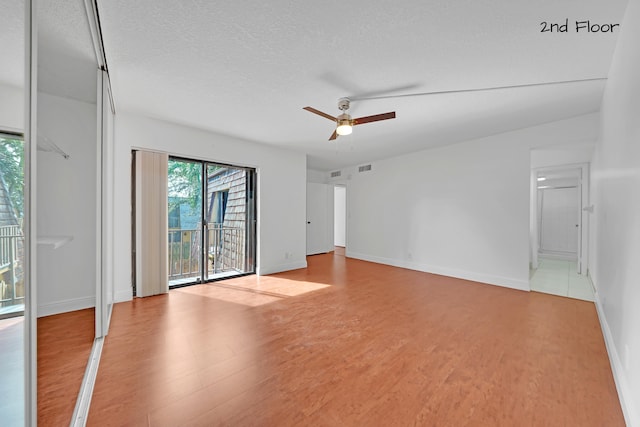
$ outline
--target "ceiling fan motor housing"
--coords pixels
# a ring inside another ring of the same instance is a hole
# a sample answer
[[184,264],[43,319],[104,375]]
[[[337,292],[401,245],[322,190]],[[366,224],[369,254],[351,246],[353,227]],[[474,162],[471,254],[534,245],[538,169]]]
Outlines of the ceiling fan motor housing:
[[347,98],[340,98],[338,101],[338,107],[341,111],[345,111],[349,109],[350,105],[350,100]]

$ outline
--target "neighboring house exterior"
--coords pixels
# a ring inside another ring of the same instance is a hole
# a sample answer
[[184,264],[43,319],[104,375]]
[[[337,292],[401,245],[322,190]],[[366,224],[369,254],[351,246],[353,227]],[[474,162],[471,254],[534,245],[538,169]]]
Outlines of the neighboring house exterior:
[[216,270],[224,271],[231,270],[243,271],[245,267],[246,253],[245,236],[247,221],[246,184],[247,174],[245,170],[227,167],[222,167],[208,174],[206,217],[209,225],[209,253],[213,260]]
[[0,309],[5,307],[23,303],[24,292],[23,289],[23,276],[22,255],[23,247],[21,226],[9,194],[9,191],[4,179],[2,170],[0,170]]

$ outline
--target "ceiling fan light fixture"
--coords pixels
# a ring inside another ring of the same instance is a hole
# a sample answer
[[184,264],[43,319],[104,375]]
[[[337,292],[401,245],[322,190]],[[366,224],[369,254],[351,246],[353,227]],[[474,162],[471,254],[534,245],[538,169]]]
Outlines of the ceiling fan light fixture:
[[348,123],[344,124],[339,124],[337,128],[336,129],[336,133],[341,136],[343,136],[348,135],[352,133],[352,126]]
[[352,133],[352,124],[351,119],[349,115],[345,113],[337,117],[337,124],[336,133],[341,136],[348,135]]

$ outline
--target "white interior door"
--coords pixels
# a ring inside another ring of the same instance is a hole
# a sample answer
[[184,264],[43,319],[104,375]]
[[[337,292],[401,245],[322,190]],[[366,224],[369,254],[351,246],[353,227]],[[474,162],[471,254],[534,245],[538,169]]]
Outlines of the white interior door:
[[334,246],[346,247],[346,187],[340,186],[334,186]]
[[328,233],[329,223],[327,214],[329,206],[328,193],[329,195],[329,186],[325,184],[311,183],[307,183],[307,202],[306,206],[307,214],[307,243],[306,247],[308,255],[328,252]]
[[578,187],[566,188],[547,189],[543,190],[541,204],[541,248],[543,252],[561,252],[577,256],[580,227],[579,228],[580,220],[579,216],[580,212],[580,196]]

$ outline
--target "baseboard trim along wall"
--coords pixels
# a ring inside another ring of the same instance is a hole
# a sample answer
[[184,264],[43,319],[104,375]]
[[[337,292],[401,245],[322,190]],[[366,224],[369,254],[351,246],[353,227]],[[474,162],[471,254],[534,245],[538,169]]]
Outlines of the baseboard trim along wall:
[[95,307],[95,297],[86,297],[76,298],[44,304],[38,306],[38,310],[37,317],[41,317],[63,313]]
[[479,273],[450,268],[417,263],[413,262],[375,256],[347,251],[346,256],[351,258],[403,268],[429,273],[451,277],[477,282],[525,291],[530,291],[529,281]]
[[635,406],[631,397],[631,393],[625,376],[621,359],[615,345],[598,293],[596,292],[594,297],[597,313],[603,334],[607,351],[609,358],[615,383],[619,398],[625,421],[628,426],[640,426],[640,416],[638,410]]
[[259,266],[256,270],[256,274],[260,275],[264,275],[273,274],[286,271],[300,269],[307,267],[306,257],[304,260],[295,261],[290,263],[281,264],[263,267]]

